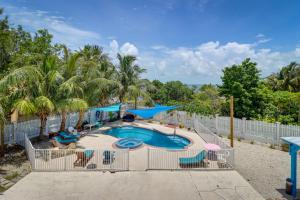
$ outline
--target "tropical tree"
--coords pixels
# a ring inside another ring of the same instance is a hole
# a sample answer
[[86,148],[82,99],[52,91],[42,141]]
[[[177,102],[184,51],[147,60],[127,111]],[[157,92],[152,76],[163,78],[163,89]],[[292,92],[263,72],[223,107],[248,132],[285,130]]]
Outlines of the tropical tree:
[[299,64],[295,62],[291,62],[289,65],[285,66],[277,73],[275,73],[267,77],[267,82],[270,87],[274,90],[283,90],[292,92],[296,92],[300,91],[300,64]]
[[136,85],[137,82],[141,73],[145,72],[146,70],[142,68],[138,65],[136,63],[136,58],[135,56],[127,55],[121,56],[123,55],[119,54],[117,56],[119,63],[116,69],[117,79],[119,81],[120,85],[119,95],[119,99],[121,103],[124,102],[124,98],[127,93],[128,93],[128,89],[130,85]]
[[130,85],[128,88],[128,97],[129,99],[133,99],[134,101],[134,108],[137,109],[138,98],[142,97],[144,100],[149,101],[150,97],[147,92],[142,90],[142,88],[141,88],[137,85]]
[[36,112],[40,119],[40,124],[41,122],[40,129],[40,138],[42,137],[45,131],[46,126],[47,118],[54,109],[55,108],[53,102],[48,98],[44,96],[40,96],[36,98],[34,102],[36,108]]
[[82,122],[83,124],[84,114],[87,109],[88,109],[88,105],[86,101],[82,99],[76,98],[69,100],[70,110],[74,111],[79,112],[79,117],[78,121],[76,125],[76,129],[79,130],[81,130]]
[[242,63],[238,65],[234,65],[227,67],[223,70],[223,74],[221,77],[222,83],[219,87],[220,94],[224,96],[228,99],[232,95],[234,98],[235,112],[235,116],[240,118],[244,117],[249,118],[254,118],[258,115],[262,113],[264,108],[264,102],[259,92],[260,77],[260,72],[257,68],[255,62],[251,62],[249,58],[246,58]]

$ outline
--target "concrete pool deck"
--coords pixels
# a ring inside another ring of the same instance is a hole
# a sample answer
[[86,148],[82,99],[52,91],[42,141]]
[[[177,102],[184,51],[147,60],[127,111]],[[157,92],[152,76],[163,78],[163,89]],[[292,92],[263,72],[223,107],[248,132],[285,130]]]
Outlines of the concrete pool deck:
[[[149,123],[145,121],[139,120],[134,121],[136,122],[130,123],[126,123],[119,121],[111,123],[108,123],[102,127],[98,129],[93,131],[86,136],[80,139],[78,143],[77,142],[77,147],[88,149],[94,149],[109,150],[118,149],[113,144],[120,139],[109,135],[101,134],[106,130],[112,127],[117,127],[119,126],[130,125],[150,129],[154,129],[166,134],[173,135],[175,129],[164,126],[166,125],[161,125],[157,123]],[[143,146],[136,149],[130,150],[129,155],[129,170],[146,170],[148,167],[148,162],[147,158],[148,148],[159,149],[163,149],[165,148],[152,147],[144,144]],[[189,149],[200,150],[204,150],[205,141],[199,136],[194,132],[184,129],[176,128],[176,134],[188,138],[192,143],[186,148]],[[177,166],[177,158],[175,161]]]
[[33,172],[21,180],[15,185],[0,196],[0,199],[9,200],[53,200],[81,200],[79,199],[90,200],[98,199],[105,200],[119,200],[123,199],[138,200],[142,199],[147,200],[155,200],[159,199],[170,200],[179,200],[183,199],[194,200],[263,200],[259,193],[256,192],[249,183],[240,176],[237,172],[233,171],[158,171],[136,172],[119,172],[115,173],[91,172]]

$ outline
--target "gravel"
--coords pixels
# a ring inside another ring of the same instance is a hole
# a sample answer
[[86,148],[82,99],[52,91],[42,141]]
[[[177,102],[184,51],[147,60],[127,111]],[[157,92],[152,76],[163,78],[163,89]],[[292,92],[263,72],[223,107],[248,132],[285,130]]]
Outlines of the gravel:
[[[289,153],[280,150],[272,149],[265,145],[255,144],[251,144],[244,141],[235,141],[234,145],[235,151],[235,168],[263,197],[269,200],[273,200],[292,199],[291,197],[285,194],[285,182],[286,178],[290,176],[290,158]],[[300,176],[297,184],[300,185]],[[298,160],[298,166],[300,165],[299,158]],[[300,171],[298,167],[298,175]]]

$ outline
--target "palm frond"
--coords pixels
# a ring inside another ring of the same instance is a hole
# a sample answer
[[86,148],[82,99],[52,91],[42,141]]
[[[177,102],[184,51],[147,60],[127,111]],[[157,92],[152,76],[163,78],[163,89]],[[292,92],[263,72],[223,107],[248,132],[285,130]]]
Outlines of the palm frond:
[[20,99],[16,101],[13,106],[13,109],[17,110],[19,114],[23,115],[27,115],[34,114],[36,112],[36,108],[35,106],[30,100],[26,99]]

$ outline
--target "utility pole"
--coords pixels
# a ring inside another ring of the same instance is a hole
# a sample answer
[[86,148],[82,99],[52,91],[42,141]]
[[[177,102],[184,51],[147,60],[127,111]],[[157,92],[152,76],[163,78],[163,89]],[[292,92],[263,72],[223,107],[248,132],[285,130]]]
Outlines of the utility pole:
[[230,96],[230,144],[232,148],[233,146],[233,139],[234,135],[233,130],[234,132],[233,128],[234,130],[234,100],[233,96]]

